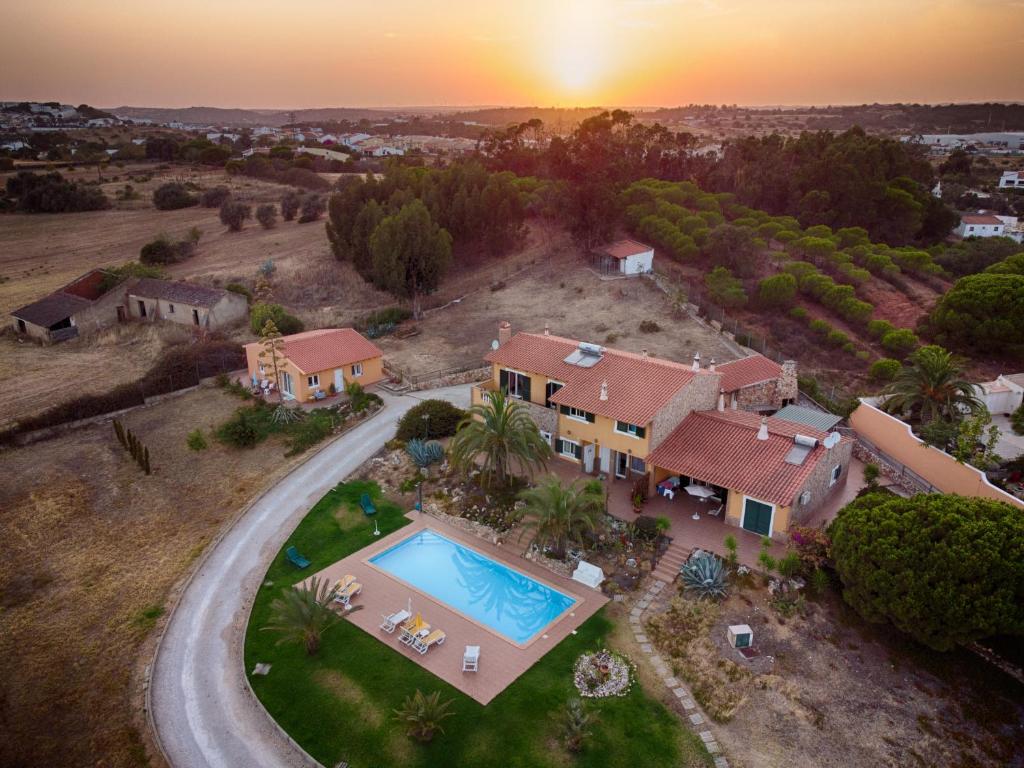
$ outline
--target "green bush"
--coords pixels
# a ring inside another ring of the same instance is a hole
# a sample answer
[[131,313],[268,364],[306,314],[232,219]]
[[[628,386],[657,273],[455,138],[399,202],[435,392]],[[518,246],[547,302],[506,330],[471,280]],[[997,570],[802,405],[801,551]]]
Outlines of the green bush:
[[869,370],[870,376],[875,380],[881,382],[888,382],[893,381],[898,374],[902,366],[899,361],[891,358],[882,358],[875,361],[871,366]]
[[189,433],[187,437],[187,445],[191,450],[196,451],[205,450],[208,446],[207,442],[203,434],[202,430],[197,428]]
[[288,425],[283,429],[288,438],[289,447],[286,456],[292,456],[304,452],[329,436],[341,421],[334,409],[330,408],[318,408],[309,412],[302,418]]
[[458,425],[467,413],[445,400],[431,399],[422,402],[410,409],[399,421],[395,438],[407,442],[413,438],[426,439],[438,439],[454,435]]
[[880,339],[895,328],[890,322],[880,319],[876,319],[868,322],[867,325],[867,330],[870,336],[876,339]]
[[797,306],[790,309],[789,316],[792,318],[799,321],[805,321],[808,319],[809,315],[805,307]]
[[919,343],[918,337],[909,329],[899,329],[888,332],[881,338],[881,345],[887,350],[895,354],[899,354],[905,356],[915,349]]
[[650,320],[643,320],[639,325],[640,332],[645,333],[655,333],[660,331],[661,329],[657,322]]
[[1011,424],[1014,432],[1019,435],[1024,435],[1024,404],[1023,404],[1015,410],[1011,417]]
[[835,566],[843,586],[843,597],[866,621],[891,624],[926,646],[943,651],[998,634],[1024,635],[1024,516],[1012,505],[980,498],[924,493],[906,499],[887,493],[869,493],[842,509],[829,529]]
[[1008,273],[982,273],[962,278],[940,299],[931,314],[929,322],[941,342],[964,349],[1013,355],[1024,351],[1024,275]]
[[837,329],[831,329],[826,335],[826,341],[830,346],[837,347],[841,347],[849,341],[849,337],[843,332]]
[[257,303],[250,308],[250,325],[253,332],[258,334],[262,331],[268,320],[272,320],[279,331],[284,335],[299,333],[304,329],[303,323],[297,318],[287,313],[280,304]]
[[230,231],[240,231],[244,226],[244,222],[252,216],[252,210],[250,205],[229,198],[223,201],[219,209],[219,217],[222,223],[229,228]]
[[155,207],[160,210],[175,210],[193,206],[200,202],[198,198],[190,193],[187,187],[183,183],[172,182],[161,185],[153,192],[153,202]]
[[764,278],[759,282],[758,291],[758,300],[764,307],[784,307],[792,302],[797,292],[797,279],[791,274],[782,273]]
[[215,430],[215,437],[221,442],[227,445],[238,448],[249,448],[253,447],[266,438],[274,429],[272,421],[272,410],[269,406],[261,404],[238,408],[232,416]]
[[397,325],[413,316],[411,310],[405,307],[393,306],[377,310],[368,314],[361,319],[358,325],[361,329],[366,329],[371,327],[387,325]]
[[744,306],[748,300],[741,281],[733,276],[729,269],[720,266],[713,269],[705,278],[705,285],[711,300],[723,307],[729,308]]
[[822,319],[812,319],[809,324],[809,328],[814,332],[824,336],[828,334],[833,330],[831,325],[826,321]]
[[200,197],[200,203],[203,207],[210,208],[219,208],[231,195],[229,188],[225,186],[218,186],[204,191]]
[[245,296],[248,304],[252,305],[253,297],[252,292],[242,284],[233,282],[226,285],[225,290]]

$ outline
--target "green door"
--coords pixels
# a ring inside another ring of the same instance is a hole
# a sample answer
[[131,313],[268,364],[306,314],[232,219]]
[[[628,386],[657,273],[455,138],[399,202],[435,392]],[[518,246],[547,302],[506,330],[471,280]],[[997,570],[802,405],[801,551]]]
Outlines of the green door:
[[772,509],[771,505],[751,499],[746,499],[745,503],[742,527],[746,530],[765,536],[769,535],[771,525]]

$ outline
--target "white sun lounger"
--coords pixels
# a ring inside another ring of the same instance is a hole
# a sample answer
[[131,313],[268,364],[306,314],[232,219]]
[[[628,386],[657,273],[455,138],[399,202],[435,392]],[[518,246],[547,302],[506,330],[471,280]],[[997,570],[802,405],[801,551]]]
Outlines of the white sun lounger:
[[466,646],[463,659],[462,672],[477,672],[479,664],[480,646]]
[[390,615],[382,615],[383,621],[380,626],[380,629],[390,634],[394,632],[397,626],[401,624],[411,617],[411,613],[404,609]]

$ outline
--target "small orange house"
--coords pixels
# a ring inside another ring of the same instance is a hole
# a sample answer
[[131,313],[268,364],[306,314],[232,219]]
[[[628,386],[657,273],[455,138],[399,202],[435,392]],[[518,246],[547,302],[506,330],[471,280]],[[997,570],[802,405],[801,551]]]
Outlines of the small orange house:
[[[277,355],[277,373],[280,389],[286,399],[302,402],[315,400],[317,391],[327,394],[344,391],[346,386],[355,381],[365,387],[384,379],[382,352],[376,345],[351,328],[313,330],[283,337]],[[275,372],[274,362],[260,341],[245,345],[249,379],[274,381]]]

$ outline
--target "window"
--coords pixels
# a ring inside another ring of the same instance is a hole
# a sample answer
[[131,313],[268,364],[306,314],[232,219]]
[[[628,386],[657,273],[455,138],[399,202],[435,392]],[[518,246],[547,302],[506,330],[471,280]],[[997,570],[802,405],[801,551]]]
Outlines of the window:
[[581,421],[588,421],[589,413],[581,409],[574,407],[569,407],[567,415],[571,418]]
[[502,369],[499,373],[499,384],[500,388],[506,391],[509,396],[528,401],[531,399],[530,392],[530,377],[526,374],[512,370]]
[[831,486],[835,484],[839,479],[841,475],[842,469],[842,465],[836,465],[831,472],[830,481],[829,485]]
[[351,375],[354,377],[361,377],[363,374],[363,370],[362,363],[357,363],[351,366]]
[[549,408],[556,407],[551,401],[551,397],[564,386],[563,383],[551,380],[548,380],[546,387],[546,393],[545,406]]
[[568,439],[560,438],[557,443],[557,452],[564,457],[580,460],[582,456],[582,449],[579,443]]
[[168,310],[169,314],[174,314],[175,312],[175,305],[173,304],[169,304],[168,306]]
[[318,374],[314,374],[307,377],[307,383],[309,387],[314,388],[319,388],[319,378]]
[[630,467],[631,471],[638,474],[643,474],[646,472],[646,468],[644,459],[632,455]]
[[539,430],[540,435],[549,446],[551,445],[552,437],[553,437],[552,433],[544,430]]
[[628,435],[640,439],[644,439],[646,432],[646,428],[620,421],[616,421],[615,431],[618,433]]

